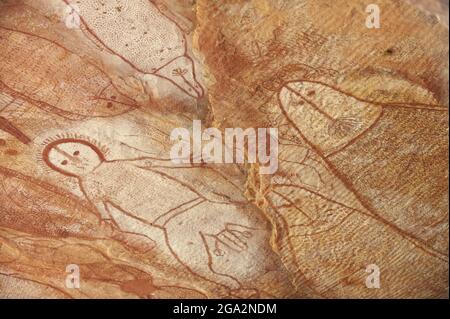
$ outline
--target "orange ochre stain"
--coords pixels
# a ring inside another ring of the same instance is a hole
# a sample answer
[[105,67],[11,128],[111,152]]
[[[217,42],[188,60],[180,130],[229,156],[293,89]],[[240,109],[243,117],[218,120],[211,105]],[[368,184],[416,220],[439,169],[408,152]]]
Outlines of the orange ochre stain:
[[121,289],[126,292],[132,293],[137,295],[140,297],[146,297],[150,295],[154,292],[160,288],[155,287],[153,284],[152,280],[148,279],[135,279],[137,280],[133,280],[127,281],[121,284]]
[[13,156],[18,155],[18,151],[13,149],[7,149],[4,153],[7,155]]

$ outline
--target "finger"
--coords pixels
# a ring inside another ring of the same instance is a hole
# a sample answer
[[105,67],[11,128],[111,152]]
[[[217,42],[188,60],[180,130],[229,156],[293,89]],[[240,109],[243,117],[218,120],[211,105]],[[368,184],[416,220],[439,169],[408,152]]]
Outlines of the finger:
[[230,230],[230,232],[240,239],[242,242],[246,242],[246,240],[252,237],[252,233],[248,231],[242,231]]
[[234,250],[241,251],[245,249],[246,249],[246,247],[244,243],[243,243],[238,239],[236,237],[225,231],[223,231],[223,232],[217,235],[217,239],[223,244]]
[[236,232],[243,233],[245,237],[250,236],[250,237],[252,236],[251,233],[252,230],[256,230],[257,229],[241,225],[233,224],[227,224],[226,229],[230,231]]
[[238,236],[233,232],[226,230],[225,232],[224,230],[224,235],[231,240],[241,247],[241,249],[246,249],[248,248],[245,239],[242,239],[241,236]]

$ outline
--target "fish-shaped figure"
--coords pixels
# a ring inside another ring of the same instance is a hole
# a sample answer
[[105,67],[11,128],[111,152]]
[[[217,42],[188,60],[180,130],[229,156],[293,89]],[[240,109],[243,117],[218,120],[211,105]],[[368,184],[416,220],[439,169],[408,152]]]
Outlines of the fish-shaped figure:
[[[196,79],[194,61],[187,53],[187,41],[181,25],[162,10],[151,1],[145,0],[123,1],[110,1],[86,0],[76,4],[80,16],[81,28],[89,38],[104,49],[117,56],[141,73],[155,75],[171,82],[186,94],[194,98],[201,98],[204,94],[203,88]],[[65,0],[68,5],[74,5],[69,0]]]

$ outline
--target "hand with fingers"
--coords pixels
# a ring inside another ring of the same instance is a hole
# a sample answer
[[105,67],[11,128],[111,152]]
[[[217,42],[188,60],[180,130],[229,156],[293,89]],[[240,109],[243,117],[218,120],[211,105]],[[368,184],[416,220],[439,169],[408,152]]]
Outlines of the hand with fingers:
[[216,244],[216,248],[214,252],[217,256],[223,256],[225,252],[218,247],[218,242],[229,248],[235,251],[240,252],[247,250],[248,246],[247,244],[247,240],[252,237],[252,234],[247,227],[232,224],[228,224],[225,229],[216,235],[215,237],[217,241]]

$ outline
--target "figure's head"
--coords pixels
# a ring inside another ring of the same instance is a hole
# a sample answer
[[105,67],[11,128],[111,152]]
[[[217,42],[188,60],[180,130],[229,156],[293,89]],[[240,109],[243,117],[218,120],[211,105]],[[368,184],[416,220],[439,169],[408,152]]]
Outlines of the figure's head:
[[91,172],[102,163],[105,159],[103,152],[94,144],[85,140],[72,138],[65,138],[52,142],[46,146],[43,152],[43,159],[49,167],[67,176],[78,177],[85,175]]
[[319,83],[308,81],[294,81],[296,82],[291,82],[287,85],[300,95],[308,100],[313,101],[314,101],[321,98],[323,94],[319,94],[330,89],[327,86]]

